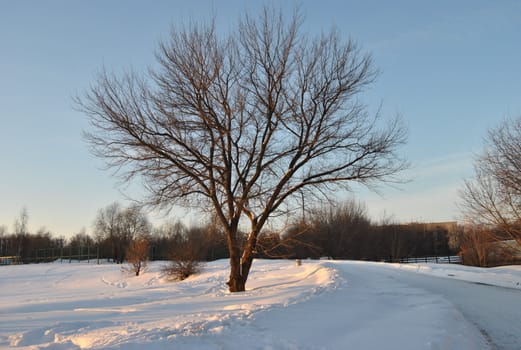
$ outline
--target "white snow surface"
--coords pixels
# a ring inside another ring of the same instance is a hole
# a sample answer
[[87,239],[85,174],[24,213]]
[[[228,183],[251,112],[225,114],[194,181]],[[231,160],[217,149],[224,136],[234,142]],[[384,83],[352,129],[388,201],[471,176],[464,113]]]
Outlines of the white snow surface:
[[448,264],[389,264],[389,265],[403,270],[415,272],[422,274],[459,280],[478,283],[495,286],[517,289],[521,290],[521,265],[517,266],[508,266],[492,268],[479,268],[460,265]]
[[145,273],[138,277],[121,272],[121,265],[107,264],[61,263],[9,266],[0,266],[0,349],[296,349],[489,349],[487,341],[472,323],[464,318],[451,303],[442,297],[400,281],[398,272],[405,270],[457,279],[521,289],[521,266],[489,269],[479,269],[453,265],[409,265],[340,261],[304,261],[300,267],[290,260],[256,260],[244,293],[228,293],[225,283],[228,275],[228,261],[222,260],[206,264],[201,273],[181,282],[169,282],[162,271],[163,262],[152,262]]

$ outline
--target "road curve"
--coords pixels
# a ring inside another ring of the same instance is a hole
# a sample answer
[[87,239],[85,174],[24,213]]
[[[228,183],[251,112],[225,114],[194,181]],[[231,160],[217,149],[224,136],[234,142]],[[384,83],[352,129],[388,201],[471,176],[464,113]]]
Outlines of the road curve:
[[[410,285],[439,295],[451,302],[464,316],[468,320],[476,325],[490,343],[493,349],[502,350],[521,350],[521,290],[498,287],[479,283],[468,282],[452,279],[450,277],[444,278],[429,276],[402,270],[396,270],[397,277],[402,281]],[[393,269],[389,269],[391,274]]]

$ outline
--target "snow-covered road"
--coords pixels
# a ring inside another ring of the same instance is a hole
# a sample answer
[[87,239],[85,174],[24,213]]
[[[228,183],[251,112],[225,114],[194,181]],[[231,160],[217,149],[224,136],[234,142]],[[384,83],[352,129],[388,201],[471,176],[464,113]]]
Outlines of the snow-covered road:
[[[298,349],[457,349],[479,350],[491,348],[485,338],[474,325],[466,320],[462,313],[445,297],[414,284],[415,277],[420,280],[432,278],[436,281],[437,277],[427,277],[402,271],[390,265],[360,262],[331,261],[323,264],[337,270],[338,288],[301,304],[292,305],[286,309],[272,309],[258,315],[252,324],[254,329],[269,330],[269,335],[280,342],[285,339],[288,344],[299,344]],[[273,320],[277,320],[277,324],[283,324],[285,327],[273,327]],[[303,319],[308,328],[303,331]]]
[[446,278],[439,278],[431,276],[422,276],[408,271],[398,270],[396,278],[410,285],[441,296],[449,301],[464,315],[466,319],[474,323],[486,337],[494,349],[503,350],[521,350],[521,290],[517,289],[499,287],[479,282],[469,282],[451,279],[453,274],[448,274]]

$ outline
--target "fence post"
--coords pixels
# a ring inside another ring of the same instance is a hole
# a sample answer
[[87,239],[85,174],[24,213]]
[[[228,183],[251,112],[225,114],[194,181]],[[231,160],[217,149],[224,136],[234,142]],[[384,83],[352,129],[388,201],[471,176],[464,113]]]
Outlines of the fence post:
[[88,244],[87,249],[87,263],[90,264],[90,244]]
[[97,264],[99,265],[100,264],[99,257],[99,246],[95,247],[97,248]]

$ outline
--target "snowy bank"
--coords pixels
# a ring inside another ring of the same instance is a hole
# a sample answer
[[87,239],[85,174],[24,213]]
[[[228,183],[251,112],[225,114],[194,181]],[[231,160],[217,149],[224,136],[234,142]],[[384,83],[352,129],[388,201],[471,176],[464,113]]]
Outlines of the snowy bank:
[[521,266],[508,266],[489,268],[481,268],[450,264],[389,264],[396,268],[433,276],[460,280],[470,282],[509,288],[521,289]]

